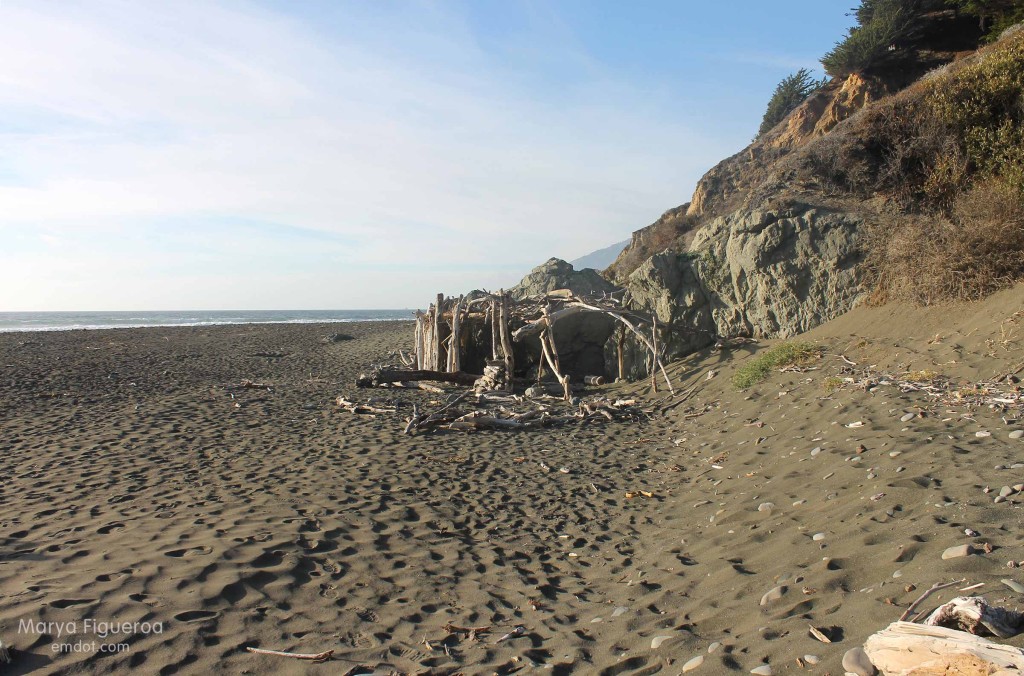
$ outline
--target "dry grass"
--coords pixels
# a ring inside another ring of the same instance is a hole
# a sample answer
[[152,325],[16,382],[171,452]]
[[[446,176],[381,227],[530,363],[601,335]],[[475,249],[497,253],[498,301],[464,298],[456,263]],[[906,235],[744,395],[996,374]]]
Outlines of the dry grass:
[[1003,180],[989,178],[956,197],[950,217],[901,216],[883,219],[867,229],[865,242],[868,277],[874,286],[873,301],[907,300],[924,305],[946,300],[977,300],[1024,277],[1024,196]]

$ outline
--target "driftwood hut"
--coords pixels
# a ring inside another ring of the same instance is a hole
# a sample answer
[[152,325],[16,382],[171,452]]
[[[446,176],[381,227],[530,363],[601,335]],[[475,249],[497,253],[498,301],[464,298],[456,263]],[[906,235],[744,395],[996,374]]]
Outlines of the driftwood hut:
[[[439,294],[426,311],[417,311],[412,360],[418,373],[449,374],[438,379],[464,381],[479,373],[484,382],[476,385],[486,389],[512,389],[516,380],[539,383],[552,379],[566,398],[570,398],[572,383],[601,383],[605,378],[622,377],[622,352],[627,334],[638,340],[649,350],[653,376],[660,375],[670,390],[672,386],[664,370],[659,349],[656,320],[626,308],[620,291],[582,297],[569,289],[556,289],[536,295],[516,298],[512,293],[477,291],[454,298]],[[604,356],[605,345],[617,335],[620,355],[618,372],[611,374],[606,372]]]

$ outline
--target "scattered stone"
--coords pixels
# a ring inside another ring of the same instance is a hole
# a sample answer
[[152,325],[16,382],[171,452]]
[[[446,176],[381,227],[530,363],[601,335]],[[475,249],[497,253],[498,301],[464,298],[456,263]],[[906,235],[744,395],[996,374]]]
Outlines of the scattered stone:
[[657,649],[665,642],[672,638],[671,636],[657,636],[652,639],[651,644],[651,649]]
[[975,436],[979,438],[991,437],[991,432],[987,431],[978,431]]
[[611,616],[612,618],[620,616],[625,613],[628,612],[629,608],[620,606],[615,608],[612,613]]
[[707,650],[708,654],[711,654],[715,652],[722,644],[719,642],[714,642],[709,645]]
[[1013,488],[1009,486],[1003,486],[999,492],[999,496],[1005,497],[1009,497],[1011,495],[1015,492]]
[[775,507],[774,503],[770,502],[763,502],[758,507],[758,512],[771,512]]
[[901,466],[900,466],[895,469],[896,474],[897,473],[900,473],[904,471],[905,471],[905,467]]
[[822,452],[822,448],[819,446],[811,450],[810,454],[812,457],[816,456]]
[[794,502],[793,503],[794,507],[802,505],[806,503],[806,499],[801,499]]
[[1012,487],[1014,491],[1020,493],[1018,492],[1024,491],[1024,484],[1016,484],[1012,486]]
[[994,504],[998,504],[1002,503],[1006,501],[1006,497],[1001,495],[994,497]]
[[685,673],[696,669],[702,665],[704,661],[704,656],[699,655],[687,661],[683,666],[681,670]]
[[903,573],[901,570],[897,570],[893,572],[892,577],[894,578],[898,578],[902,577]]
[[896,450],[889,452],[889,457],[890,457],[894,458],[899,456],[903,452]]
[[842,666],[847,672],[861,676],[872,676],[878,672],[869,659],[862,647],[856,647],[847,651],[844,655],[842,661]]
[[948,548],[942,553],[941,558],[945,560],[969,556],[975,552],[974,548],[969,543]]
[[813,535],[812,538],[813,541],[819,541],[823,540],[826,536],[827,535],[823,532],[818,532]]
[[1019,469],[1024,468],[1024,463],[1015,463],[1010,466],[1010,469]]
[[811,654],[807,654],[803,656],[804,662],[812,666],[817,665],[820,659],[818,656]]
[[763,595],[760,601],[760,606],[765,606],[774,601],[781,599],[787,590],[787,587],[780,585],[770,590]]
[[979,532],[975,530],[970,528],[966,528],[964,532],[969,537],[977,537],[981,534]]
[[912,413],[907,413],[900,418],[901,422],[908,422],[916,417],[916,414]]
[[772,676],[773,672],[770,666],[766,664],[755,668],[748,673],[754,674],[758,676]]
[[1024,435],[1024,430],[1014,430],[1009,433],[1009,439],[1021,439]]
[[1003,579],[1000,581],[1012,590],[1017,593],[1024,593],[1024,585],[1014,580],[1010,579]]

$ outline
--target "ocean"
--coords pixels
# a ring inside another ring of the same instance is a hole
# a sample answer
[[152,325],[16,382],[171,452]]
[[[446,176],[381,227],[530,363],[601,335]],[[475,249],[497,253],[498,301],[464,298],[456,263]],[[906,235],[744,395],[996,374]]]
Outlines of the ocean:
[[41,312],[0,312],[0,332],[12,332],[171,326],[205,326],[231,324],[277,323],[327,323],[384,320],[412,320],[414,310],[305,310],[283,311],[276,310],[234,311],[230,310],[206,311]]

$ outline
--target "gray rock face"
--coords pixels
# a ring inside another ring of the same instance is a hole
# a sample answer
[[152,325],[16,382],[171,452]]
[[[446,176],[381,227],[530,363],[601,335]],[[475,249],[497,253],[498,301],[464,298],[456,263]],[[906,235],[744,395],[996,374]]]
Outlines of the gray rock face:
[[[717,337],[742,335],[760,338],[789,338],[845,313],[855,305],[861,293],[857,268],[860,258],[857,235],[861,220],[853,215],[800,207],[787,211],[739,212],[714,220],[696,234],[688,254],[662,253],[650,257],[627,278],[626,286],[637,308],[657,315],[668,359],[676,358],[711,345]],[[630,360],[635,366],[630,376],[643,369],[644,354],[634,345]],[[607,349],[606,358],[611,365],[613,350]]]
[[587,268],[577,271],[569,262],[556,258],[552,258],[536,267],[508,292],[517,300],[561,289],[569,289],[578,295],[590,295],[613,291],[618,287],[601,277],[595,270]]
[[697,233],[691,248],[697,272],[711,304],[715,327],[719,335],[749,335],[755,337],[787,338],[810,329],[851,309],[861,293],[856,267],[861,259],[857,243],[857,231],[862,221],[856,216],[807,208],[790,212],[758,211],[719,218]]

